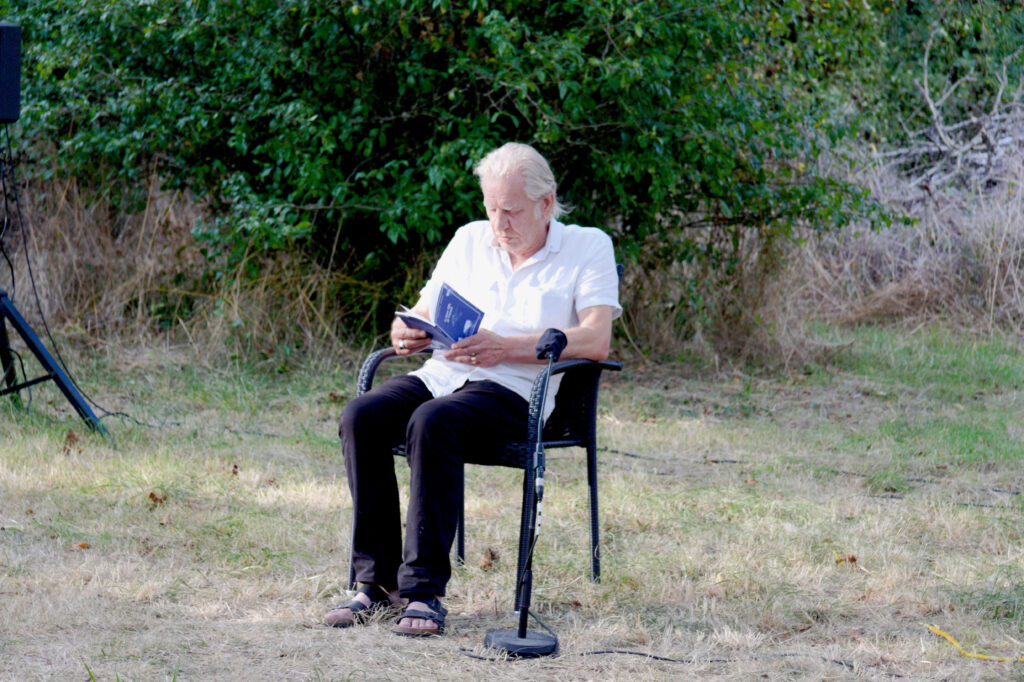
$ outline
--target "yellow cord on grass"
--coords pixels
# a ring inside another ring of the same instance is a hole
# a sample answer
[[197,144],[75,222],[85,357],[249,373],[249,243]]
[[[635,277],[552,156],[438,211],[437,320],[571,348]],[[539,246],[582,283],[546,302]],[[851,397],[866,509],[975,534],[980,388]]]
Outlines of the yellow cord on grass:
[[1015,662],[1024,662],[1024,657],[1012,658],[1014,657],[1000,657],[982,654],[971,653],[964,650],[960,644],[952,636],[932,625],[925,626],[934,633],[944,638],[948,641],[964,656],[977,659],[1004,662],[1010,661]]

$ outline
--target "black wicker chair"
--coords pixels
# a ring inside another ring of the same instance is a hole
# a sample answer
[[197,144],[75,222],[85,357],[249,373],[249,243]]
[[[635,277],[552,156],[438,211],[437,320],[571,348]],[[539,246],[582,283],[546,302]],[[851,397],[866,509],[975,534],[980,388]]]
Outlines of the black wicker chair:
[[[596,412],[600,375],[603,370],[619,371],[622,367],[620,362],[573,359],[554,363],[550,368],[551,375],[563,374],[556,398],[556,408],[543,426],[542,443],[544,449],[577,446],[587,449],[587,475],[590,497],[590,526],[592,582],[600,582],[596,425]],[[541,413],[542,388],[548,369],[541,366],[534,384],[530,402],[527,432],[522,442],[505,443],[501,446],[498,465],[525,469],[534,452]],[[357,379],[357,394],[361,395],[371,388],[378,368],[383,362],[398,356],[391,347],[373,352],[363,363]],[[456,545],[457,558],[461,563],[465,555],[464,532],[464,479],[460,477],[459,496],[463,501],[459,506],[459,518]],[[518,573],[522,572],[527,551],[526,543],[528,510],[524,508],[520,533]],[[350,559],[349,589],[355,589],[354,567]],[[404,445],[394,449],[397,456],[405,456]],[[529,483],[527,473],[524,477],[524,501]],[[517,575],[516,585],[520,585],[523,575]],[[469,458],[465,463],[482,463]],[[496,464],[491,460],[485,464]]]

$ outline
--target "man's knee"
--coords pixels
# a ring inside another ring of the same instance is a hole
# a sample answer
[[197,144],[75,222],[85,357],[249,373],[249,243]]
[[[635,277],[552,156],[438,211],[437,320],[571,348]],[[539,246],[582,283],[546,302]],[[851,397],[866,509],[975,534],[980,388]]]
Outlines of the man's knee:
[[339,420],[338,433],[339,437],[344,439],[346,433],[351,433],[355,425],[358,421],[357,417],[358,407],[354,404],[360,398],[356,398],[345,405]]
[[451,395],[425,402],[415,410],[410,420],[410,424],[415,423],[428,427],[439,425],[451,426],[453,421],[458,419],[458,415],[462,412],[461,407],[455,396]]
[[449,401],[443,400],[431,400],[419,406],[413,413],[406,426],[406,439],[410,444],[423,439],[435,440],[439,437],[446,437],[460,430],[459,409]]
[[371,394],[364,394],[353,399],[347,403],[343,409],[339,422],[339,437],[344,440],[347,434],[356,436],[358,427],[371,426],[374,415],[379,413],[379,407],[375,406],[376,402]]

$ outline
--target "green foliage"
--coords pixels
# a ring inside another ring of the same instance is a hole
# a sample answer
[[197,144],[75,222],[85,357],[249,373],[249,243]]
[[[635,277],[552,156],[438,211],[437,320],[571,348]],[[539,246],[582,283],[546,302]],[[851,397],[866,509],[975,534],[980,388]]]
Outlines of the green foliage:
[[875,0],[872,4],[873,58],[859,64],[853,75],[861,85],[850,94],[862,119],[862,127],[871,139],[900,143],[908,130],[917,132],[933,124],[920,89],[925,83],[924,47],[930,43],[927,80],[930,97],[937,103],[954,83],[959,83],[941,103],[942,114],[948,125],[989,112],[1000,92],[1004,103],[1020,85],[1024,57],[1021,50],[1021,37],[1024,33],[1024,4],[1007,0]]
[[363,4],[298,0],[100,2],[93,0],[19,0],[10,18],[24,27],[24,152],[65,173],[87,177],[131,203],[154,168],[173,187],[187,187],[208,201],[215,217],[195,229],[214,263],[260,262],[246,255],[300,248],[368,283],[400,279],[413,255],[441,245],[457,225],[482,216],[471,164],[505,140],[530,141],[551,159],[564,197],[577,206],[572,220],[612,230],[624,255],[658,265],[693,261],[727,279],[739,264],[742,237],[752,230],[769,244],[789,238],[798,223],[822,229],[847,222],[851,213],[870,210],[859,189],[818,174],[815,159],[853,133],[852,116],[835,116],[838,93],[826,97],[829,83],[871,61],[881,11],[851,0],[832,3],[671,0],[574,0],[540,4],[506,0],[382,0]]

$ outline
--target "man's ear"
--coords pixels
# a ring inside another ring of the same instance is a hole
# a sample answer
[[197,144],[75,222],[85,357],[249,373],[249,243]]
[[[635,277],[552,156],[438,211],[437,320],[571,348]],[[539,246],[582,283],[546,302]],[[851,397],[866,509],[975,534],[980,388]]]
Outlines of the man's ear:
[[554,193],[552,192],[545,196],[542,200],[542,212],[546,220],[550,220],[552,216],[555,199]]

